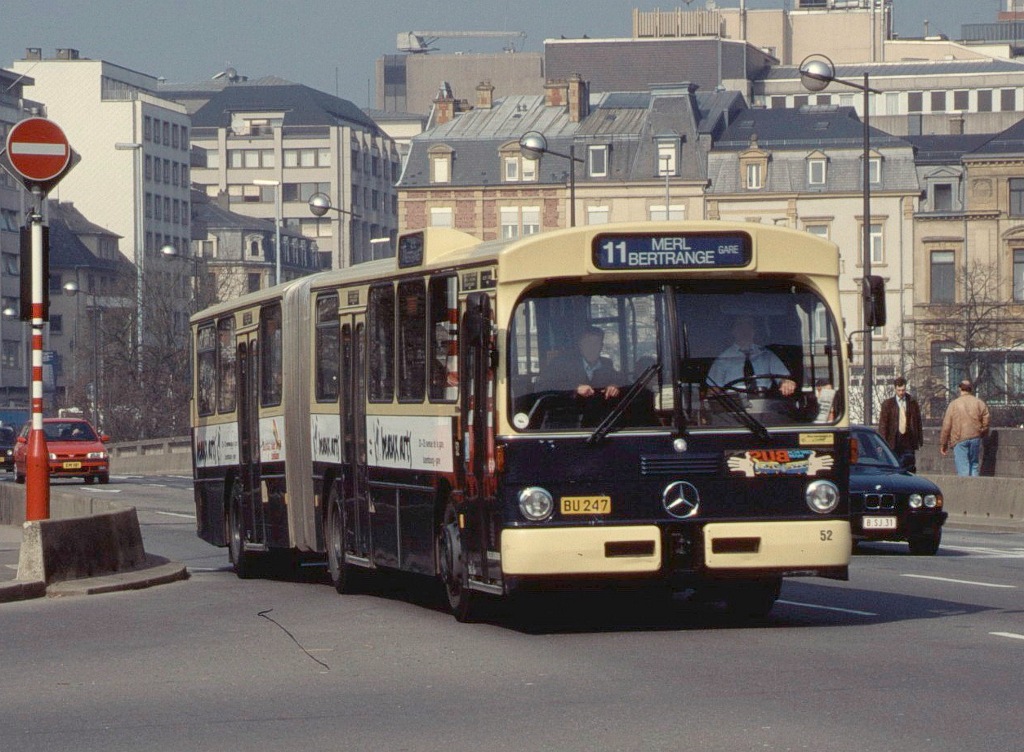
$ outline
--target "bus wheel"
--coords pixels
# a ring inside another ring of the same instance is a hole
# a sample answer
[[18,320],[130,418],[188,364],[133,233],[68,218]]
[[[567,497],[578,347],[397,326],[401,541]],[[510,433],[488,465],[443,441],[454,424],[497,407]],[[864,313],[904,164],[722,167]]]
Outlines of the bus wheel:
[[729,615],[738,618],[763,618],[768,614],[774,605],[780,593],[782,578],[772,578],[765,580],[750,581],[729,586],[724,597],[726,610]]
[[352,565],[346,563],[345,548],[345,520],[342,505],[338,499],[336,490],[332,487],[328,503],[328,526],[327,555],[329,572],[332,583],[339,594],[349,594],[358,591],[358,578],[359,574]]
[[240,483],[236,480],[232,485],[232,490],[228,513],[228,527],[229,557],[236,575],[241,579],[249,579],[256,576],[257,562],[255,553],[244,551],[244,533],[242,527],[242,493]]
[[478,595],[466,588],[466,571],[457,514],[453,505],[448,503],[439,530],[437,545],[441,577],[450,610],[459,622],[472,622]]

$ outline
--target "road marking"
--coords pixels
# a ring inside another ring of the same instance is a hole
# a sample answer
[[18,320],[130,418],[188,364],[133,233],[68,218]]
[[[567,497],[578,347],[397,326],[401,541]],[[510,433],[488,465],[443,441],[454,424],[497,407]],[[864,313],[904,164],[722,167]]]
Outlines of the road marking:
[[194,520],[196,519],[196,516],[192,514],[178,513],[155,510],[141,510],[144,511],[150,511],[154,514]]
[[989,547],[978,547],[949,545],[943,544],[942,549],[948,551],[960,551],[985,557],[986,558],[1024,558],[1024,548],[1017,547],[1004,549]]
[[997,636],[1009,638],[1013,639],[1024,640],[1024,634],[1019,634],[1007,632],[990,632],[989,634],[993,636]]
[[1016,589],[1016,586],[1012,585],[991,583],[964,580],[925,575],[911,574],[902,574],[903,577],[923,579],[959,584],[972,585],[982,587],[1009,589]]
[[878,613],[850,609],[798,602],[780,600],[775,601],[779,604],[787,605],[805,608],[838,612],[862,616],[878,616]]

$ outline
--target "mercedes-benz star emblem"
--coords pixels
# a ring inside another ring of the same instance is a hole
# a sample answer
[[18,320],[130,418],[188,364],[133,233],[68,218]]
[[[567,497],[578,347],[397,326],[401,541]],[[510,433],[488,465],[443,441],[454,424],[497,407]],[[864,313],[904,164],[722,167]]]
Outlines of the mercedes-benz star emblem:
[[693,484],[685,481],[676,481],[667,486],[663,492],[663,505],[667,513],[677,518],[687,518],[695,515],[698,511],[700,501],[699,492]]

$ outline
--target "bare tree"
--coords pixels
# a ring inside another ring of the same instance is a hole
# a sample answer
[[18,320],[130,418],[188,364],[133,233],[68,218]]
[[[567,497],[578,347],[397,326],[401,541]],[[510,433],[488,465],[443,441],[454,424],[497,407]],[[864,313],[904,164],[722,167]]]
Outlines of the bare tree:
[[1020,403],[1024,400],[1019,380],[1014,378],[1014,361],[1024,361],[1024,353],[1016,353],[1012,348],[1024,341],[1024,321],[1019,312],[1020,307],[1001,293],[999,271],[994,263],[976,261],[960,271],[960,294],[956,302],[931,306],[928,318],[918,318],[919,350],[917,362],[923,364],[914,375],[923,406],[931,418],[941,417],[947,403],[954,395],[954,385],[966,377],[975,383],[979,396],[1001,407],[994,411],[993,418],[1002,422],[1019,423],[1023,410]]

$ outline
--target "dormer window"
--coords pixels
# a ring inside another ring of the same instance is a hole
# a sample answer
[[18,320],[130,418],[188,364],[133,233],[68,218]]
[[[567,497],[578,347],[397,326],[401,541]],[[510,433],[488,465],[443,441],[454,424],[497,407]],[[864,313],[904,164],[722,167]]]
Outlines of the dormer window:
[[809,186],[825,186],[827,177],[827,158],[821,151],[816,151],[807,157],[806,161],[807,165],[807,182]]
[[657,142],[657,150],[656,175],[660,177],[672,177],[678,174],[679,153],[680,147],[680,137],[674,135],[669,137],[658,137]]
[[869,183],[873,185],[881,184],[882,156],[879,152],[873,150],[869,152],[868,163],[868,169]]
[[501,180],[506,183],[515,182],[537,182],[537,160],[526,159],[521,155],[518,141],[505,143],[500,149],[501,171]]
[[590,177],[607,177],[608,173],[608,145],[596,145],[588,147],[588,157],[587,161],[588,169],[588,173]]
[[428,153],[430,169],[430,182],[433,184],[447,184],[451,182],[452,176],[452,164],[454,156],[454,151],[449,147],[443,145],[439,145],[431,148]]
[[760,190],[765,187],[767,180],[767,169],[770,156],[769,152],[759,147],[756,133],[750,136],[750,147],[739,154],[739,161],[741,185],[746,190]]

